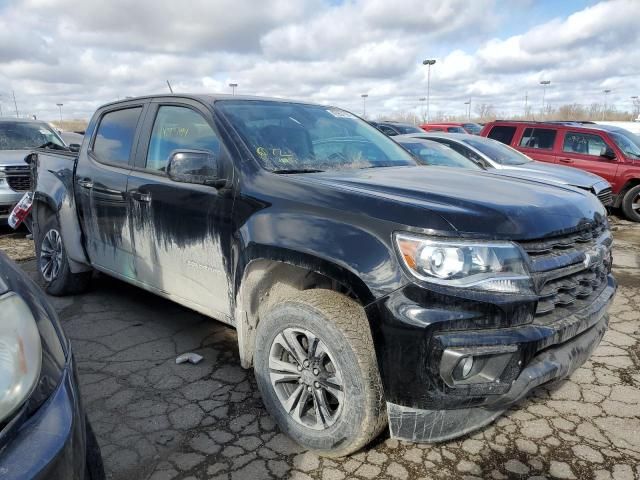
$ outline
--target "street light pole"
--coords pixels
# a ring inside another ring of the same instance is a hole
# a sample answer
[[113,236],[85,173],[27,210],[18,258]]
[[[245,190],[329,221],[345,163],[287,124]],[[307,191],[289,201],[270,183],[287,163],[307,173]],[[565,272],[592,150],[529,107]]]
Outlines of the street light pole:
[[238,85],[237,83],[229,83],[229,87],[233,88],[232,89],[232,95],[235,95],[235,88],[239,86]]
[[426,65],[428,69],[427,90],[427,117],[426,119],[428,124],[430,120],[430,72],[431,66],[435,64],[437,60],[433,59],[426,59],[424,60],[423,61],[423,65]]
[[[640,117],[640,103],[638,99],[639,97],[636,95],[629,97],[632,99],[632,103],[634,111],[634,119],[635,121],[637,117]],[[0,117],[1,115],[1,109],[0,111]]]
[[466,102],[463,103],[466,105],[468,105],[468,121],[470,121],[471,105],[471,98]]
[[62,124],[62,111],[63,103],[57,103],[56,105],[58,106],[60,115],[60,121]]
[[542,114],[544,117],[545,107],[545,99],[546,89],[549,84],[550,86],[551,81],[547,80],[544,80],[540,81],[540,83],[543,87],[542,106]]
[[607,100],[608,94],[612,91],[609,89],[605,89],[604,91],[603,89],[604,97],[604,103],[602,115],[602,119],[604,122],[605,118],[605,114],[607,107]]
[[361,94],[361,96],[363,100],[363,117],[366,117],[366,98],[368,98],[368,94]]
[[424,102],[426,101],[426,97],[420,97],[419,100],[421,103],[421,120],[422,122],[425,121]]

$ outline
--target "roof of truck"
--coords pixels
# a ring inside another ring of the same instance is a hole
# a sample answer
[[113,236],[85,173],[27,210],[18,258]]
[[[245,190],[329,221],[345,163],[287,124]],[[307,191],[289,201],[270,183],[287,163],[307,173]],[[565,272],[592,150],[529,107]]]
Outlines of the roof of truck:
[[183,98],[190,99],[207,103],[213,103],[220,100],[234,100],[257,101],[282,102],[304,104],[316,104],[313,102],[309,102],[284,98],[267,97],[244,95],[218,94],[200,94],[178,93],[172,94],[161,94],[133,97],[129,97],[104,104],[100,108],[107,106],[149,99],[168,98]]

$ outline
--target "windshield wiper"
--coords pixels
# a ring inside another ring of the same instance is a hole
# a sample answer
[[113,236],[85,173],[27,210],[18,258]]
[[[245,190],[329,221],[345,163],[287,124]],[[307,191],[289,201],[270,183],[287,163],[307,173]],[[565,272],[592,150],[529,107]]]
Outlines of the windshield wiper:
[[272,170],[272,173],[281,174],[286,174],[307,173],[315,173],[324,172],[324,170],[318,169],[314,169],[308,168],[310,169],[301,168],[295,169],[291,168],[293,169],[284,169]]

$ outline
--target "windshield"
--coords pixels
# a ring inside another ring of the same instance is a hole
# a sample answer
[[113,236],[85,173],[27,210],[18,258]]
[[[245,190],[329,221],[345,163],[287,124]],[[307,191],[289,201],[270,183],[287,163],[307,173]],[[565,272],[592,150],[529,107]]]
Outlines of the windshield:
[[56,133],[49,127],[42,123],[19,122],[9,121],[2,121],[0,124],[0,150],[27,150],[39,147],[50,142],[63,147],[64,143]]
[[394,124],[393,127],[401,133],[399,134],[402,134],[423,133],[424,131],[420,128],[408,125],[402,125]]
[[281,173],[301,171],[336,170],[417,165],[416,161],[403,149],[381,132],[366,122],[345,111],[332,107],[268,101],[241,101],[228,100],[216,102],[216,107],[233,126],[265,169]]
[[468,159],[446,146],[430,141],[427,140],[419,142],[399,141],[399,143],[419,159],[420,163],[427,165],[440,166],[480,170],[482,169]]
[[640,137],[637,136],[629,132],[630,133],[619,131],[608,131],[609,134],[612,138],[616,144],[626,155],[633,156],[640,159]]
[[465,138],[463,142],[478,150],[492,160],[502,165],[520,165],[528,163],[532,161],[530,158],[513,149],[512,148],[497,141],[491,140],[482,140],[474,138]]
[[477,135],[481,132],[482,128],[482,126],[478,124],[474,123],[467,123],[463,124],[464,129],[469,133]]

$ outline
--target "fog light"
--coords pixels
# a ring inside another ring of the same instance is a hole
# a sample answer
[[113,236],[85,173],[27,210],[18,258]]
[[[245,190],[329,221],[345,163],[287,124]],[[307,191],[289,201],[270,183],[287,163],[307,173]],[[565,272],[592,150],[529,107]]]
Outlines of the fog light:
[[463,358],[460,362],[460,368],[462,379],[466,379],[468,377],[471,372],[473,366],[474,360],[472,356],[470,356]]

